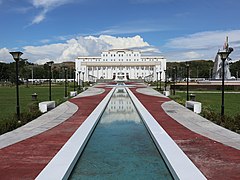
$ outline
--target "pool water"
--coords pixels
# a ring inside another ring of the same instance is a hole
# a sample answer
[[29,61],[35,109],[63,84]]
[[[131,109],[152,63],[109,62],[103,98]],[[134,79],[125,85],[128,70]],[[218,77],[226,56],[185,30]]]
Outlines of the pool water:
[[173,179],[165,163],[156,147],[133,104],[130,98],[124,88],[117,88],[113,95],[98,124],[71,174],[69,179],[144,179],[165,179],[163,180]]

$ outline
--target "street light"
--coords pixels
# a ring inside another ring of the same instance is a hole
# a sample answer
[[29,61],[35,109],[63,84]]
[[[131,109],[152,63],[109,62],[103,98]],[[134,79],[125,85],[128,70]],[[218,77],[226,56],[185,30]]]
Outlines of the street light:
[[82,86],[84,87],[84,73],[86,72],[82,72],[83,76]]
[[78,86],[79,77],[78,79],[79,74],[77,73],[76,72],[76,77],[77,84]]
[[[27,70],[23,70],[27,72],[24,73],[24,78],[26,78],[26,87],[28,88],[29,87],[28,84],[29,84],[28,77],[28,71]],[[29,59],[26,59],[20,58],[21,61],[24,62],[25,65],[28,69],[28,64],[27,60]]]
[[189,65],[187,62],[186,66],[187,70],[187,80],[186,78],[187,84],[187,102],[189,99]]
[[175,84],[176,78],[175,67],[173,67],[173,86],[174,84],[173,89],[173,95],[175,95]]
[[32,78],[32,86],[34,83],[34,79],[33,81],[34,73],[34,63],[32,66],[32,70],[31,74]]
[[64,67],[65,77],[65,98],[67,98],[68,97],[67,92],[67,67]]
[[51,69],[54,62],[53,61],[49,61],[50,62],[47,62],[48,67],[49,65],[49,101],[51,101]]
[[20,52],[9,52],[13,57],[13,58],[16,62],[16,96],[17,100],[16,104],[17,118],[19,121],[20,119],[20,113],[19,98],[19,88],[18,84],[19,86],[18,67],[18,63],[20,59],[20,56],[24,53]]
[[224,116],[224,87],[225,71],[225,62],[229,55],[233,50],[233,48],[229,47],[229,48],[222,50],[224,51],[220,51],[219,50],[218,55],[220,55],[222,62],[222,99],[221,112],[221,116]]
[[73,70],[73,74],[74,86],[74,92],[75,90],[75,74],[76,70],[74,68]]
[[164,87],[165,85],[165,90],[166,92],[167,82],[167,73],[166,75],[167,72],[165,68],[164,72],[165,76],[165,82]]
[[80,85],[81,78],[80,80],[81,71],[78,71],[79,81],[79,91],[81,91],[81,83]]
[[162,71],[160,71],[160,92],[161,90],[161,77]]
[[156,72],[157,76],[157,81],[156,79],[157,85],[157,91],[158,89],[158,72]]

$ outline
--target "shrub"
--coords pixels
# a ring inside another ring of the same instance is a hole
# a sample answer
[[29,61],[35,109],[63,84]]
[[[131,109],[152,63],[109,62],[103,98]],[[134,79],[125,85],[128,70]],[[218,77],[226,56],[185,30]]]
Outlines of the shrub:
[[0,134],[4,134],[5,133],[13,130],[31,121],[41,115],[42,113],[39,111],[37,102],[33,103],[28,106],[28,111],[20,114],[20,121],[17,120],[17,118],[16,114],[11,117],[5,119],[1,121],[0,122]]
[[184,106],[185,106],[185,101],[181,96],[177,95],[170,95],[169,97],[178,103]]
[[206,107],[208,108],[203,108],[201,115],[207,119],[215,123],[232,131],[234,131],[238,133],[240,133],[240,114],[235,115],[237,116],[232,116],[226,115],[222,117],[219,113],[214,112],[210,107]]
[[[218,113],[214,111],[211,107],[207,106],[206,106],[202,108],[202,111],[200,115],[209,120],[210,121],[214,122],[214,123],[226,128],[232,131],[234,131],[238,133],[240,133],[240,113],[235,116],[232,116],[226,115],[223,117]],[[178,103],[182,105],[185,105],[185,100],[178,95],[172,95],[169,97]]]

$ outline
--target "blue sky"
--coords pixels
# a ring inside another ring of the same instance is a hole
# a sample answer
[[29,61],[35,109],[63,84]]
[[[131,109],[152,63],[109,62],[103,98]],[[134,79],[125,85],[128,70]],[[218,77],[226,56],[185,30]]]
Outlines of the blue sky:
[[229,44],[235,49],[231,56],[233,60],[240,60],[240,15],[239,11],[240,7],[240,0],[122,0],[0,0],[0,61],[8,62],[13,61],[7,51],[20,50],[24,53],[23,57],[28,59],[32,62],[43,63],[49,59],[54,60],[59,62],[73,60],[78,56],[97,55],[103,50],[114,48],[135,48],[140,50],[144,53],[153,55],[158,54],[165,56],[168,61],[202,59],[213,59],[218,49],[222,47],[226,36],[229,36]]

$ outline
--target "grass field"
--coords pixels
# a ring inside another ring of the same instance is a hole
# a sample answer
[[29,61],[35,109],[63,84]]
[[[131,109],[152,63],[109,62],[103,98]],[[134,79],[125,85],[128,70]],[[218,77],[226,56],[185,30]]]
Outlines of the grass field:
[[[202,103],[202,107],[209,107],[215,111],[215,112],[220,113],[221,111],[221,98],[222,96],[221,91],[217,91],[211,92],[212,91],[207,92],[203,92],[199,91],[200,92],[195,91],[197,92],[191,92],[196,95],[196,101],[198,101]],[[225,109],[225,114],[228,115],[233,116],[240,113],[240,93],[234,93],[226,92],[225,95],[225,101],[224,105]],[[177,95],[186,100],[186,93],[184,92],[176,92]]]
[[[49,89],[47,85],[45,86],[29,86],[28,88],[24,85],[25,86],[20,86],[19,90],[20,108],[20,112],[24,112],[28,111],[28,106],[32,103],[33,103],[31,94],[36,93],[37,93],[38,97],[37,96],[38,102],[45,101],[49,100]],[[16,87],[14,86],[12,87],[0,87],[0,120],[2,120],[16,113]],[[64,86],[57,85],[52,85],[52,100],[55,100],[57,104],[58,103],[64,100],[65,91],[64,90]],[[68,91],[73,90],[68,88]]]

